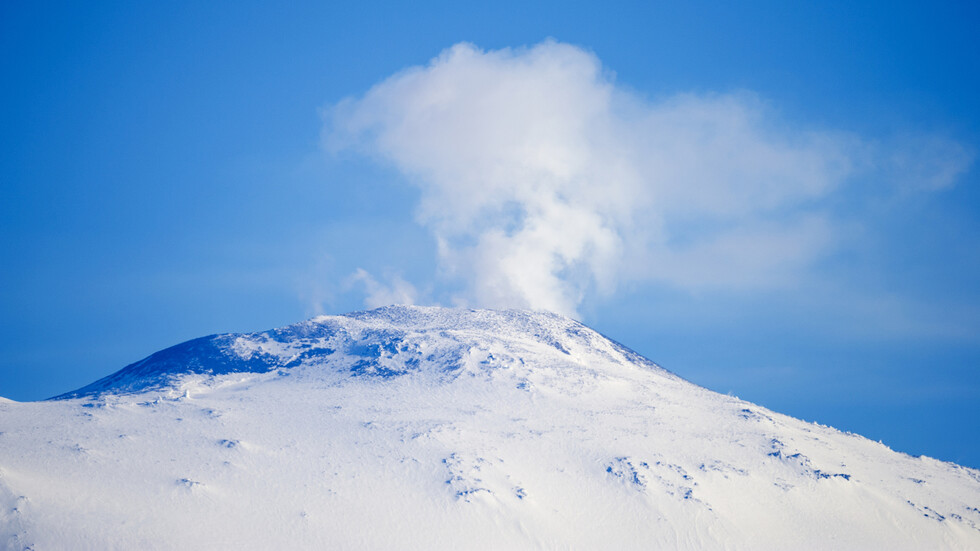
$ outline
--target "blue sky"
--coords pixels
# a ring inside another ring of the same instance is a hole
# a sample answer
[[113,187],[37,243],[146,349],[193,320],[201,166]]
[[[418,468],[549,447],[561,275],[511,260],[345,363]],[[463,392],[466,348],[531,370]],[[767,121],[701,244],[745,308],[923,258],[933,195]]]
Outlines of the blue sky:
[[[0,396],[31,401],[76,388],[168,345],[210,333],[268,329],[321,313],[341,313],[399,297],[427,303],[560,308],[696,383],[799,417],[880,439],[897,450],[980,466],[980,173],[976,156],[980,148],[980,9],[967,3],[699,3],[606,5],[578,3],[292,3],[211,3],[4,4],[0,9],[0,141],[0,221]],[[416,105],[449,88],[456,103],[438,104],[444,117],[417,117]],[[535,138],[516,149],[497,121]],[[557,254],[565,264],[535,266],[535,260]]]

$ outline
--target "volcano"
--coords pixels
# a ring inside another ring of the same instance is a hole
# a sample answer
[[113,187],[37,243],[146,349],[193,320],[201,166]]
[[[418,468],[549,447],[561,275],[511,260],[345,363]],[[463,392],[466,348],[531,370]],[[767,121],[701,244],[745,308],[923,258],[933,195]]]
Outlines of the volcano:
[[395,306],[337,316],[325,316],[266,332],[206,336],[161,351],[87,386],[46,401],[21,403],[0,399],[0,542],[13,549],[980,549],[980,471],[925,457],[911,457],[857,435],[782,415],[748,402],[699,387],[572,319],[548,313]]

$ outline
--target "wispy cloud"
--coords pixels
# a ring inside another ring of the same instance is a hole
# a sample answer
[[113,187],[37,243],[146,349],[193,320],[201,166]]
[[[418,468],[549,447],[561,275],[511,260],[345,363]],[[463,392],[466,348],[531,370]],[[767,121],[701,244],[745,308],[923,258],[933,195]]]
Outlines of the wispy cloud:
[[414,286],[397,275],[392,275],[387,283],[380,281],[364,269],[359,268],[348,278],[348,285],[362,285],[365,293],[364,305],[369,308],[374,308],[394,304],[416,304],[418,297],[418,292]]
[[924,190],[948,187],[973,159],[970,153],[955,143],[935,140],[927,151],[879,150],[853,134],[795,127],[782,120],[752,93],[684,94],[652,100],[620,87],[592,53],[571,45],[548,41],[530,48],[483,51],[469,44],[454,45],[425,66],[406,69],[359,96],[326,109],[325,141],[329,150],[355,149],[392,164],[422,190],[416,218],[434,233],[444,274],[466,282],[466,290],[455,300],[465,304],[542,309],[574,314],[588,293],[610,294],[626,281],[657,282],[683,289],[767,287],[791,284],[841,239],[825,200],[859,171],[879,170],[882,163],[910,175]]

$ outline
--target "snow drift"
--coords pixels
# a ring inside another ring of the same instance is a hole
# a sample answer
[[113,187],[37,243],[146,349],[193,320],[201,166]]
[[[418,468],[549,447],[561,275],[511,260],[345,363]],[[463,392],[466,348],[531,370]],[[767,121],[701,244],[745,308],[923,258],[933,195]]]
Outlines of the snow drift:
[[863,437],[804,422],[691,384],[570,318],[541,313],[389,306],[369,312],[323,317],[268,332],[206,336],[157,353],[91,385],[42,403],[0,402],[0,542],[10,549],[537,549],[869,549],[980,548],[980,472],[949,463],[898,453]]

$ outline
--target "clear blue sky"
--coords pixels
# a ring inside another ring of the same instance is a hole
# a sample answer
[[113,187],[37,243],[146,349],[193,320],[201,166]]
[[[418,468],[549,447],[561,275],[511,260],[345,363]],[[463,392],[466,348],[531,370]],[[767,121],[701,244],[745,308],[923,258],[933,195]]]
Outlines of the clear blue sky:
[[[346,97],[362,98],[372,86],[465,40],[485,50],[536,45],[549,37],[595,55],[608,82],[651,104],[685,93],[701,98],[752,96],[784,132],[855,136],[879,163],[936,140],[969,153],[980,149],[980,8],[974,3],[828,2],[655,3],[499,2],[476,6],[458,2],[386,3],[85,3],[7,2],[0,6],[0,260],[0,397],[32,401],[77,388],[166,346],[205,334],[268,329],[322,313],[338,313],[365,308],[365,282],[352,276],[360,267],[382,280],[401,279],[418,289],[422,302],[448,303],[459,285],[440,268],[432,227],[417,221],[420,187],[383,153],[324,152],[325,114]],[[686,288],[640,277],[620,283],[611,294],[589,294],[577,308],[583,321],[696,383],[750,400],[778,411],[882,440],[897,450],[980,466],[980,171],[975,157],[939,188],[924,191],[914,183],[924,172],[904,164],[860,173],[819,201],[839,238],[781,286]]]

